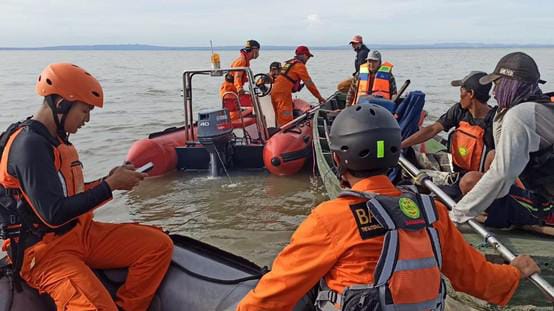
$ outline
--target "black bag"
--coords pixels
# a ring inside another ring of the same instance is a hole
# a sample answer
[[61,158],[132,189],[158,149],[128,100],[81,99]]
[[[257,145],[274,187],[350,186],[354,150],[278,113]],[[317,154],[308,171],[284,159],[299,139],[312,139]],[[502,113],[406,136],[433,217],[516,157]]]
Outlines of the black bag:
[[344,294],[344,299],[342,309],[344,311],[378,311],[382,310],[382,307],[379,298],[378,288],[364,288],[356,289],[348,288]]

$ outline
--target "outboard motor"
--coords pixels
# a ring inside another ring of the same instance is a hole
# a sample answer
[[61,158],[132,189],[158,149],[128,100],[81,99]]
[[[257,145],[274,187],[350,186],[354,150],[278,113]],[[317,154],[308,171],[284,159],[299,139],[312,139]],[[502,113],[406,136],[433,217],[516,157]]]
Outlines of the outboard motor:
[[198,140],[206,149],[210,156],[210,174],[212,177],[219,176],[221,170],[229,167],[232,162],[232,157],[233,149],[231,143],[233,136],[233,130],[231,118],[227,109],[219,109],[217,110],[207,111],[199,113],[198,122],[198,133],[197,131]]

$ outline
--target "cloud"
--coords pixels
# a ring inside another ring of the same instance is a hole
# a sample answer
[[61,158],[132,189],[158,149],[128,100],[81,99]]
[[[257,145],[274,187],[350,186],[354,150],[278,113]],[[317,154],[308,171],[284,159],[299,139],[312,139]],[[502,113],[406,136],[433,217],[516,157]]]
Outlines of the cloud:
[[311,14],[307,15],[306,19],[305,19],[308,25],[308,28],[313,28],[318,26],[323,23],[322,22],[318,14]]

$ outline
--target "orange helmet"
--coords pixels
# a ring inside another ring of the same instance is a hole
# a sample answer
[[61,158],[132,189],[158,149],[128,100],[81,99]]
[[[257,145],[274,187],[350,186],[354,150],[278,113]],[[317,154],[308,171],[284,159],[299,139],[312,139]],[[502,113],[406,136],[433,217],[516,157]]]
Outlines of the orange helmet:
[[41,96],[58,95],[69,101],[78,101],[101,108],[103,105],[103,91],[99,82],[89,73],[82,68],[76,65],[67,63],[55,63],[47,66],[42,72],[38,79],[36,86],[36,93]]

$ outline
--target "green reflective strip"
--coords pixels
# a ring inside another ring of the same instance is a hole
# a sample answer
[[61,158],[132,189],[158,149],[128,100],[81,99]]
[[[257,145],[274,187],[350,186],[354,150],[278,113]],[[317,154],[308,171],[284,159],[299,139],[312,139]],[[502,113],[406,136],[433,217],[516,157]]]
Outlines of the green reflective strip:
[[381,72],[385,72],[387,73],[391,72],[392,68],[393,67],[387,66],[382,66],[377,70]]
[[384,156],[384,142],[383,140],[379,140],[378,142],[377,140],[377,158],[383,158]]

